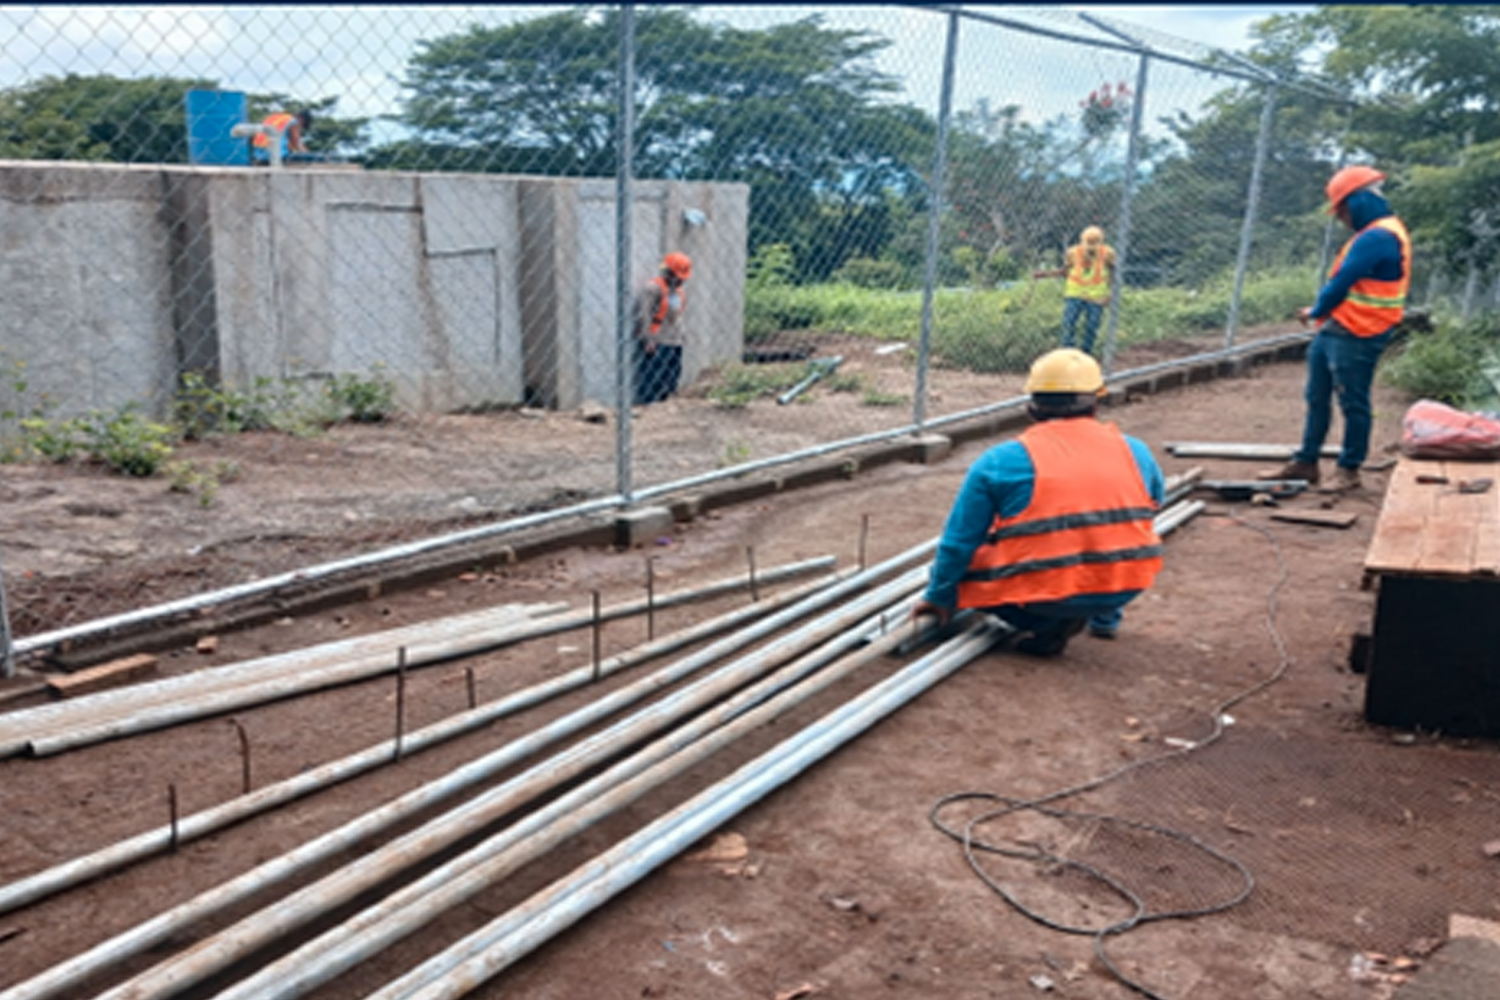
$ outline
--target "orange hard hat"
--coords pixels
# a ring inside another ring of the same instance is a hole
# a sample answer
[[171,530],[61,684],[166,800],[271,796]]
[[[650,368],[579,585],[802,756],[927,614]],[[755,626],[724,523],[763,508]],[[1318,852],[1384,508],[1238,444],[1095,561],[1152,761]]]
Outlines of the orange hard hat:
[[1345,167],[1336,172],[1327,184],[1326,191],[1329,202],[1328,214],[1333,214],[1344,200],[1354,192],[1385,179],[1386,175],[1371,167],[1359,165]]
[[1080,237],[1080,241],[1086,245],[1098,244],[1104,242],[1104,234],[1102,228],[1091,225],[1082,230]]
[[692,263],[688,256],[679,252],[673,252],[664,256],[661,267],[682,280],[688,279],[691,273]]

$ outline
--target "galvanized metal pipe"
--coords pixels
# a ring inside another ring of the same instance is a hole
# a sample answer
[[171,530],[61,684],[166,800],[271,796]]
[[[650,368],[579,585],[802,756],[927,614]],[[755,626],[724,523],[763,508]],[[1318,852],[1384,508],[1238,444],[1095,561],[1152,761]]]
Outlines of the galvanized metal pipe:
[[[351,639],[115,691],[89,695],[67,704],[43,706],[0,718],[0,757],[26,749],[41,757],[103,740],[162,727],[268,701],[394,671],[397,649],[407,647],[408,665],[427,664],[583,627],[595,621],[592,612],[565,615],[566,603],[535,606],[541,618],[505,625],[514,615],[498,615],[492,610]],[[701,587],[663,595],[653,606],[670,606],[741,590],[750,583],[746,577],[734,577]],[[835,559],[827,556],[779,567],[758,577],[759,582],[778,581],[833,566]],[[639,598],[601,609],[600,620],[612,620],[645,612],[649,603]]]
[[[389,740],[181,819],[175,831],[176,844],[184,843],[392,762],[395,740]],[[175,843],[172,826],[163,826],[0,887],[0,913],[9,912],[167,849]],[[415,753],[482,727],[494,721],[595,681],[595,670],[590,664],[407,734],[403,742],[405,753]],[[665,636],[603,661],[598,673],[605,677],[699,642],[802,599],[836,579],[829,576]]]
[[709,663],[773,633],[796,620],[821,609],[910,562],[930,555],[937,541],[931,540],[845,579],[730,636],[712,644],[643,679],[591,703],[528,736],[515,741],[393,801],[108,940],[0,994],[0,1000],[40,1000],[51,997],[253,895],[279,883],[452,796],[471,785],[488,778],[543,747],[587,727],[631,703],[679,681]]
[[975,630],[951,641],[837,709],[543,891],[374,994],[368,1000],[449,1000],[466,994],[756,802],[987,650],[998,630],[995,624],[981,619]]
[[[903,622],[916,598],[909,597],[693,719],[616,765],[462,855],[432,871],[221,993],[214,1000],[289,1000],[300,997],[395,943],[573,836],[691,768],[745,734],[759,728],[889,652],[911,634]],[[863,649],[843,655],[863,642]]]
[[247,917],[176,956],[99,995],[97,1000],[148,1000],[169,996],[222,970],[255,951],[278,940],[456,842],[478,832],[540,796],[608,761],[618,753],[727,695],[798,652],[822,642],[858,621],[873,607],[881,607],[922,585],[925,569],[917,568],[868,594],[854,598],[838,608],[626,718],[342,868]]

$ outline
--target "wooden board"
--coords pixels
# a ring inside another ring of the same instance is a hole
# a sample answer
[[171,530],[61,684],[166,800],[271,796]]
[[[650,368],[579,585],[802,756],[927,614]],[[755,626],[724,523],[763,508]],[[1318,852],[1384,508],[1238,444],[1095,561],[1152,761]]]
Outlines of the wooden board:
[[1357,513],[1349,511],[1300,510],[1285,510],[1272,512],[1270,519],[1284,522],[1308,524],[1318,526],[1344,529],[1353,525],[1357,519]]
[[[1500,484],[1500,462],[1419,460],[1403,457],[1393,470],[1365,564],[1367,573],[1393,573],[1447,577],[1493,577],[1500,574],[1500,485],[1493,486],[1485,493],[1461,494],[1456,487],[1460,481],[1488,477]],[[1418,476],[1446,477],[1447,483],[1418,483]]]

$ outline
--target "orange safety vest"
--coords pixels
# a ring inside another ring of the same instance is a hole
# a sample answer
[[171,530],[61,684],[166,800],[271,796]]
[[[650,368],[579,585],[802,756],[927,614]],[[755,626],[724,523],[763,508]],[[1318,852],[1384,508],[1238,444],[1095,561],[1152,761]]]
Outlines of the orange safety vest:
[[1402,321],[1411,278],[1411,245],[1409,235],[1403,223],[1393,216],[1387,216],[1372,223],[1347,241],[1334,261],[1329,277],[1336,275],[1354,241],[1365,232],[1373,228],[1383,229],[1397,236],[1401,249],[1402,276],[1395,280],[1381,280],[1370,277],[1361,278],[1352,285],[1344,301],[1334,308],[1331,317],[1356,336],[1369,337],[1383,334]]
[[1081,244],[1071,247],[1068,252],[1068,266],[1064,296],[1092,301],[1107,301],[1109,297],[1106,262],[1113,251],[1106,245],[1100,243],[1091,268],[1086,260],[1085,249]]
[[[267,127],[276,129],[281,135],[285,136],[291,122],[295,119],[295,115],[285,112],[277,112],[266,117],[262,124]],[[261,132],[254,135],[252,142],[257,148],[270,149],[270,136],[265,132]]]
[[[658,306],[650,325],[650,335],[657,335],[668,313],[671,291],[664,278],[658,275],[651,280],[660,290]],[[681,306],[685,309],[686,302],[684,290],[679,286],[677,292]]]
[[1162,566],[1162,544],[1153,527],[1156,505],[1144,483],[1131,448],[1117,427],[1091,418],[1071,418],[1034,424],[1019,437],[1035,466],[1032,501],[1016,516],[995,518],[986,542],[977,550],[958,588],[959,608],[1056,601],[1082,594],[1105,594],[1147,589]]

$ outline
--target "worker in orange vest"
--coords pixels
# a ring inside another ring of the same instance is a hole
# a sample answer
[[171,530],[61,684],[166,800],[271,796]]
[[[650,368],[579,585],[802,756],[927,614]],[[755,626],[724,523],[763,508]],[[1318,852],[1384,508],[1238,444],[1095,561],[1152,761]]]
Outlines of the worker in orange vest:
[[922,601],[914,608],[913,617],[930,616],[945,624],[957,609],[977,609],[996,616],[1017,630],[1016,650],[1038,656],[1057,656],[1086,625],[1095,637],[1114,638],[1126,605],[1153,583],[1162,563],[1162,546],[1152,524],[1166,493],[1163,474],[1148,446],[1094,415],[1105,382],[1097,361],[1075,348],[1060,348],[1043,355],[1032,365],[1026,385],[1033,424],[1016,439],[991,447],[969,469],[948,516]]
[[1323,492],[1344,492],[1361,487],[1360,468],[1367,457],[1372,425],[1371,386],[1378,361],[1403,319],[1411,276],[1412,248],[1407,228],[1393,213],[1379,188],[1386,175],[1368,166],[1348,166],[1336,172],[1327,184],[1328,211],[1354,231],[1335,259],[1327,279],[1315,303],[1298,311],[1303,324],[1318,320],[1320,326],[1309,348],[1305,397],[1307,408],[1301,445],[1288,464],[1264,477],[1320,482],[1319,457],[1332,421],[1332,398],[1336,395],[1344,420],[1344,434],[1333,480]]
[[[1079,346],[1084,353],[1092,353],[1105,308],[1111,298],[1111,286],[1116,270],[1116,252],[1104,242],[1104,232],[1099,226],[1089,226],[1081,232],[1079,242],[1066,251],[1064,268],[1034,271],[1033,278],[1065,277],[1064,306],[1061,341],[1063,347]],[[1076,340],[1076,330],[1080,317],[1085,324],[1081,343]]]
[[634,333],[635,351],[634,403],[640,405],[662,401],[676,393],[681,378],[685,333],[681,320],[686,304],[684,284],[691,274],[692,262],[686,254],[674,252],[665,255],[658,274],[636,296]]
[[257,163],[269,163],[273,133],[280,136],[281,152],[283,160],[291,153],[305,154],[309,152],[305,142],[305,135],[311,129],[312,113],[305,109],[293,113],[278,111],[269,115],[262,121],[263,129],[252,138],[252,153]]

